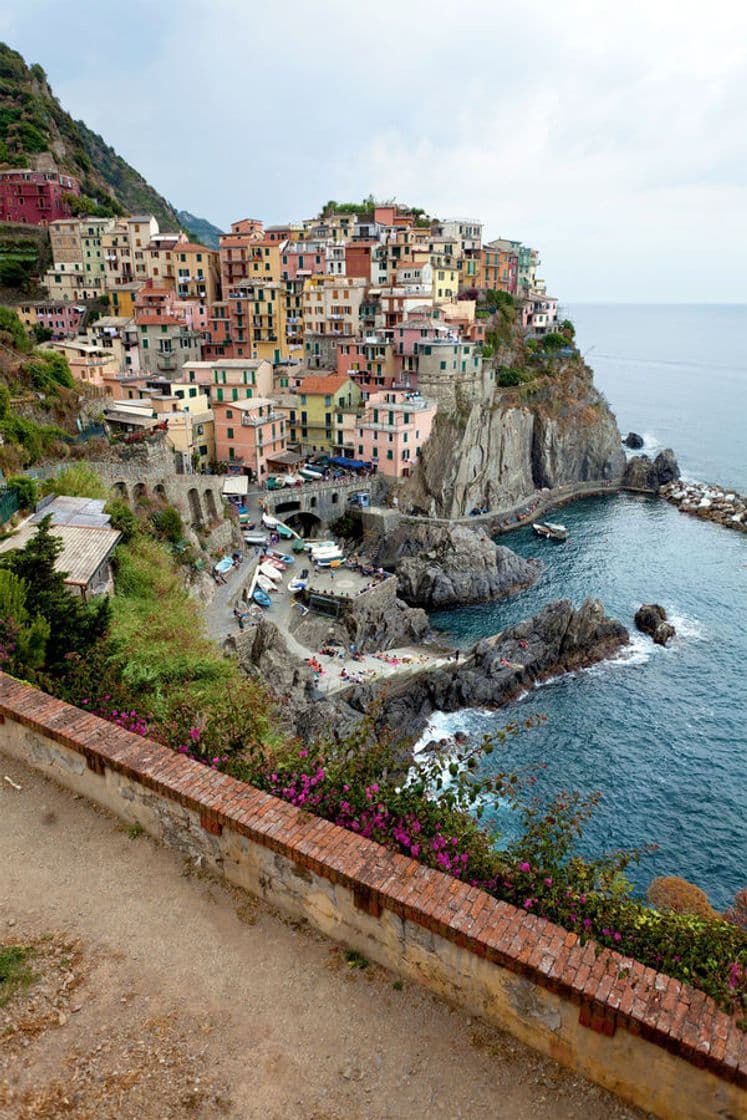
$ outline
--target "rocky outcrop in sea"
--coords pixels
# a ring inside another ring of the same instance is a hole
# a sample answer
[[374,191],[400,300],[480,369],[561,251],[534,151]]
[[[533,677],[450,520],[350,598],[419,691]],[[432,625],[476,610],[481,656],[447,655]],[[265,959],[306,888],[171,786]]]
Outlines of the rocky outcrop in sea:
[[674,626],[667,621],[667,615],[665,609],[658,604],[644,604],[636,612],[634,619],[635,625],[638,630],[649,635],[655,643],[664,646],[676,633]]
[[680,478],[680,470],[673,451],[669,449],[665,449],[658,454],[653,461],[646,455],[635,456],[629,460],[626,466],[621,485],[623,489],[658,493],[661,487],[666,485]]
[[375,563],[395,568],[399,595],[407,604],[433,609],[465,605],[504,597],[533,583],[542,567],[538,561],[527,561],[507,547],[496,545],[483,530],[464,526],[404,521],[380,543],[376,550]]
[[419,737],[434,710],[453,711],[466,707],[499,707],[537,682],[560,673],[586,667],[612,655],[629,641],[628,631],[619,621],[608,618],[599,600],[587,599],[578,610],[567,599],[551,603],[535,616],[478,643],[447,666],[421,672],[402,681],[390,680],[381,694],[375,685],[361,686],[351,691],[346,700],[347,706],[363,714],[372,704],[381,703],[380,721],[404,736]]
[[660,489],[661,495],[685,513],[743,532],[747,532],[747,498],[732,490],[697,482],[671,481]]

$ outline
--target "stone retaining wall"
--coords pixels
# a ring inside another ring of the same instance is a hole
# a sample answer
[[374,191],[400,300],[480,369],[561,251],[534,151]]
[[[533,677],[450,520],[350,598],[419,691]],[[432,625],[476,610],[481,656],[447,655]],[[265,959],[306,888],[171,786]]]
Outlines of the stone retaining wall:
[[702,993],[612,951],[581,945],[576,935],[267,795],[0,674],[0,750],[38,769],[189,856],[202,856],[216,873],[399,974],[416,981],[665,1120],[737,1119],[747,1115],[747,1036]]

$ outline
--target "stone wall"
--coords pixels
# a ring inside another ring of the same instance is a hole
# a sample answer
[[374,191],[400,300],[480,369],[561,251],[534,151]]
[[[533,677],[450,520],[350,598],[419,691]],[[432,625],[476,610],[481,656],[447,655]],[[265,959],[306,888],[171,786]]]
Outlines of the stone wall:
[[399,974],[412,979],[665,1120],[742,1117],[747,1103],[747,1036],[703,994],[612,951],[581,944],[575,935],[313,816],[0,674],[0,750],[34,767],[190,857],[202,857],[216,873]]

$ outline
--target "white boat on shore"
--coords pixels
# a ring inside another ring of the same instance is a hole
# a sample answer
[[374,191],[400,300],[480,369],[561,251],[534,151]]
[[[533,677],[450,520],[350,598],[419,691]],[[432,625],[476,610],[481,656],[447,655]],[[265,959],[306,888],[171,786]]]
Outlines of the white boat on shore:
[[287,585],[288,591],[294,593],[300,591],[305,590],[307,585],[307,580],[299,576],[295,576],[290,579]]
[[272,580],[265,576],[260,574],[257,578],[256,583],[257,587],[269,595],[278,590],[278,585],[273,582]]
[[276,529],[278,525],[278,520],[267,513],[263,512],[261,517],[261,521],[263,525],[267,528],[272,529]]
[[544,522],[536,522],[532,527],[535,534],[543,538],[560,542],[567,540],[568,534],[567,528],[563,525],[558,523]]
[[282,571],[270,563],[264,562],[258,566],[260,575],[278,584],[282,581]]
[[314,563],[325,566],[334,561],[340,561],[344,560],[344,554],[340,547],[335,544],[327,544],[318,548],[312,548],[311,553],[311,558]]

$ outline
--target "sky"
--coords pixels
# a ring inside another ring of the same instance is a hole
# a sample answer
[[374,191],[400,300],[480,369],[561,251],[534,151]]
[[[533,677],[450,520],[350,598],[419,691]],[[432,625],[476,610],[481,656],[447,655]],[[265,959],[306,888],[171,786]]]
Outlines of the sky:
[[77,0],[5,0],[0,9],[0,38],[45,69],[63,107],[93,128],[175,205],[223,226],[247,215],[271,223],[313,215],[328,200],[373,196],[419,206],[440,217],[477,217],[485,223],[484,236],[516,238],[539,249],[547,288],[566,302],[747,302],[747,9],[742,0],[554,0],[473,0],[467,5],[401,0],[359,4],[346,0]]

